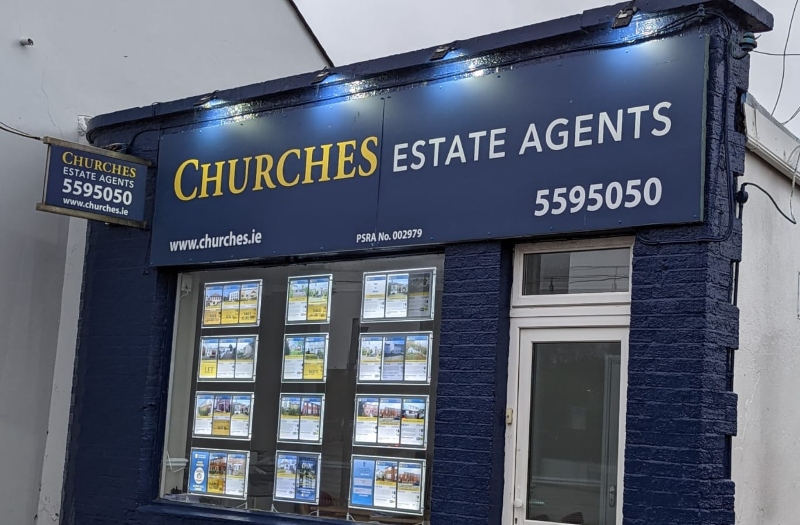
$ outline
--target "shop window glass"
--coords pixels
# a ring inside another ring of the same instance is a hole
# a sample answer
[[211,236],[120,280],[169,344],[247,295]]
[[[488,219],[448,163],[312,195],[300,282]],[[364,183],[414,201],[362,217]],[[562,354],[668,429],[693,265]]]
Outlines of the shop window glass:
[[523,262],[523,295],[546,295],[621,292],[629,292],[630,260],[630,248],[564,252],[525,254]]
[[429,523],[433,431],[443,262],[441,254],[409,257],[199,272],[182,276],[183,292],[179,301],[162,485],[163,497],[182,502],[382,523]]

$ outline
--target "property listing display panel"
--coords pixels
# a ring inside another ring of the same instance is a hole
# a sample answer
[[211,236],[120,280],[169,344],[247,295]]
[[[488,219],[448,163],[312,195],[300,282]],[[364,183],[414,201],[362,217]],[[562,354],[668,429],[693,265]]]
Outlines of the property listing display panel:
[[193,342],[184,344],[179,326],[175,352],[191,347],[192,386],[187,417],[185,491],[205,504],[381,523],[427,523],[432,439],[436,379],[442,255],[428,255],[397,258],[199,272],[190,276],[199,283],[197,315],[190,331]]

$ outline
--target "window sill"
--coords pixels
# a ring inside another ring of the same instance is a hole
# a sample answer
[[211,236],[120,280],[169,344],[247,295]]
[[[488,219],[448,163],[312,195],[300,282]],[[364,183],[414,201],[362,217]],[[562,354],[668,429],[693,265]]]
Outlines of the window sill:
[[211,507],[211,506],[176,502],[160,499],[149,504],[138,508],[137,512],[145,514],[153,514],[185,519],[190,517],[199,521],[212,519],[229,521],[233,523],[244,523],[260,525],[283,525],[318,524],[342,525],[348,522],[339,519],[325,518],[261,511],[243,510]]

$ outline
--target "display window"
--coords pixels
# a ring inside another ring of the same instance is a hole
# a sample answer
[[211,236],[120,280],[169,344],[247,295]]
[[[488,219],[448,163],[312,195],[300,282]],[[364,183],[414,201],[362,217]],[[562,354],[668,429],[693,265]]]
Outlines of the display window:
[[177,303],[169,409],[161,496],[175,501],[250,510],[307,515],[377,523],[429,523],[433,431],[444,255],[428,255],[284,266],[214,270],[181,275],[181,291]]

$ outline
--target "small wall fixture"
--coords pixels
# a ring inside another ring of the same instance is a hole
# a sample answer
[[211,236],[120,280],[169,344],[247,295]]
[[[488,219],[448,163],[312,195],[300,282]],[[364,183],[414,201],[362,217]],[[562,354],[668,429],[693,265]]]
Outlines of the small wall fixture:
[[620,10],[620,12],[616,15],[612,24],[612,29],[614,29],[626,27],[630,24],[633,17],[638,10],[638,8],[631,2],[629,5]]
[[327,66],[326,66],[316,74],[310,82],[312,85],[320,83],[326,79],[331,73]]
[[205,95],[192,104],[196,107],[210,106],[212,101],[216,99],[217,90],[212,93]]
[[439,60],[443,58],[451,51],[455,48],[455,42],[453,42],[448,44],[442,45],[434,49],[433,53],[429,59],[431,61]]
[[20,45],[23,46],[32,46],[34,45],[34,41],[32,39],[28,38],[21,38],[19,41]]

